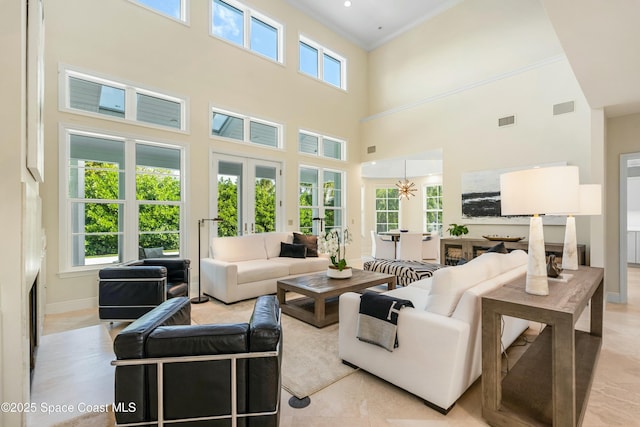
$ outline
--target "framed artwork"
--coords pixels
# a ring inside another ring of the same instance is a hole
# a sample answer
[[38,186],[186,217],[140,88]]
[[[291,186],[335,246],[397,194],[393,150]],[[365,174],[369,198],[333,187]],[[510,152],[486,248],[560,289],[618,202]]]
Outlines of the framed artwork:
[[[463,173],[461,190],[462,204],[462,217],[465,223],[470,224],[529,224],[529,216],[501,216],[500,179],[500,174],[518,170],[529,169],[534,166],[519,167]],[[543,225],[562,225],[566,224],[566,218],[562,216],[543,217]],[[538,166],[545,167],[566,165],[566,162],[557,162]]]

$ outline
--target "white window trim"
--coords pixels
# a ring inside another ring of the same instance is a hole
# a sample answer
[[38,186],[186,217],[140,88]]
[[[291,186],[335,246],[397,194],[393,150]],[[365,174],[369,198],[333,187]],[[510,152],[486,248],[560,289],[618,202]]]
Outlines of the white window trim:
[[[302,129],[299,129],[298,136],[298,154],[314,157],[318,157],[334,161],[339,161],[346,162],[347,158],[346,141],[343,139],[331,136],[325,135],[315,132]],[[318,150],[317,154],[308,153],[306,152],[300,151],[299,142],[299,138],[300,134],[304,134],[310,136],[318,138]],[[324,141],[325,139],[337,142],[340,144],[340,158],[336,159],[332,157],[325,156],[323,148]]]
[[[395,184],[379,184],[374,187],[373,200],[373,207],[374,217],[373,219],[374,229],[377,233],[377,225],[378,227],[377,219],[377,215],[378,211],[376,203],[377,198],[376,196],[377,190],[384,189],[382,190],[396,189]],[[398,213],[398,229],[404,228],[402,226],[402,214],[403,204],[399,202],[397,211]],[[385,212],[394,212],[396,211],[390,210],[385,210]]]
[[181,5],[180,8],[181,18],[176,18],[166,14],[148,5],[142,3],[138,0],[128,0],[132,3],[138,6],[178,23],[187,25],[188,27],[190,24],[190,13],[189,0],[180,0]]
[[[280,151],[284,150],[284,125],[276,122],[250,116],[225,109],[218,108],[210,103],[208,123],[209,131],[209,137],[213,139],[218,139],[236,143],[247,144],[253,147],[258,147]],[[243,120],[243,140],[211,134],[213,133],[211,127],[214,113],[219,113]],[[253,122],[275,127],[277,130],[277,146],[274,147],[257,143],[250,140],[250,123]]]
[[[188,98],[162,92],[120,79],[115,79],[104,76],[97,73],[89,72],[65,65],[59,64],[59,110],[65,112],[97,118],[110,121],[130,123],[140,126],[185,134],[189,133],[189,107]],[[76,78],[125,90],[125,118],[121,118],[74,108],[70,107],[70,99],[69,80],[70,76]],[[141,94],[155,97],[180,104],[181,116],[181,128],[175,128],[136,120],[137,103],[136,94]]]
[[[427,232],[427,224],[426,220],[427,212],[439,212],[443,214],[444,209],[427,209],[427,187],[433,187],[437,186],[441,187],[441,192],[440,197],[443,201],[442,187],[442,183],[427,183],[422,185],[422,203],[423,211],[422,215],[423,223],[423,232]],[[441,223],[441,233],[445,232],[444,231],[444,225],[445,224]]]
[[[301,42],[310,46],[317,50],[318,54],[318,71],[317,69],[318,76],[316,77],[306,73],[300,70],[300,59],[298,58],[298,72],[303,75],[323,82],[331,87],[347,91],[347,59],[343,56],[327,48],[307,37],[301,34],[299,35],[298,50],[298,56],[300,50],[300,42]],[[335,86],[334,84],[327,82],[324,78],[324,54],[330,56],[340,62],[341,82],[341,86]]]
[[[126,178],[125,200],[118,199],[118,203],[123,203],[125,212],[123,233],[125,237],[123,256],[124,260],[133,260],[138,258],[138,208],[141,203],[158,203],[154,201],[137,200],[135,193],[135,148],[138,143],[181,150],[181,200],[177,202],[173,201],[165,204],[179,205],[181,213],[180,222],[180,252],[186,259],[188,244],[187,231],[188,205],[188,188],[187,183],[188,177],[187,146],[173,141],[150,141],[144,137],[69,124],[59,123],[59,246],[59,277],[73,277],[80,273],[98,270],[112,264],[100,264],[80,266],[72,266],[72,240],[70,218],[70,199],[68,195],[69,183],[69,167],[68,162],[70,154],[70,134],[77,134],[125,142],[125,176],[133,175],[134,179]],[[136,236],[135,240],[125,236]]]
[[[209,0],[209,35],[228,44],[237,48],[241,48],[251,53],[275,63],[284,64],[284,25],[260,12],[241,3],[235,0],[220,0],[243,12],[244,29],[242,46],[214,34],[213,23],[213,10],[214,0]],[[277,31],[277,59],[275,59],[251,49],[250,43],[251,39],[251,18],[253,17],[276,29]]]
[[[313,169],[318,171],[318,191],[320,192],[323,187],[324,181],[323,172],[333,172],[341,174],[342,178],[342,186],[341,207],[339,208],[342,212],[342,229],[348,228],[347,203],[348,198],[347,195],[348,188],[347,181],[347,172],[344,170],[306,164],[299,164],[297,171],[297,189],[296,193],[297,215],[297,225],[300,230],[300,210],[302,206],[300,204],[300,193],[299,193],[301,184],[300,177],[300,170],[304,168],[309,169]],[[325,206],[321,202],[323,194],[319,193],[318,196],[319,204],[317,205],[320,217],[324,217]],[[326,222],[322,225],[326,232]],[[317,206],[313,204],[312,209]]]

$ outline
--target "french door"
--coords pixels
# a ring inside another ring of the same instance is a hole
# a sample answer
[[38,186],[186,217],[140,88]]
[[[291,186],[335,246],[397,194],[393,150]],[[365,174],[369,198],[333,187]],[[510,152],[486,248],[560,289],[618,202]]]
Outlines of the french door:
[[281,199],[281,163],[272,161],[218,154],[214,154],[213,176],[217,178],[213,186],[214,196],[214,211],[222,221],[217,224],[217,233],[218,237],[227,236],[232,236],[275,231],[280,228],[280,222],[282,206]]

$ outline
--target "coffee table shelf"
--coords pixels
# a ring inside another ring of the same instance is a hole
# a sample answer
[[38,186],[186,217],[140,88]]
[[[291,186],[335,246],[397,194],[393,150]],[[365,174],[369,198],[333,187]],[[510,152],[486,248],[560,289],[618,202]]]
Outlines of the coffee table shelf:
[[[387,284],[387,289],[394,289],[396,285],[396,276],[387,274],[353,269],[353,277],[345,279],[330,279],[324,272],[284,279],[277,282],[277,296],[283,313],[320,328],[339,322],[338,305],[339,296],[344,293],[357,291],[381,284]],[[304,296],[287,300],[286,294],[290,291]]]

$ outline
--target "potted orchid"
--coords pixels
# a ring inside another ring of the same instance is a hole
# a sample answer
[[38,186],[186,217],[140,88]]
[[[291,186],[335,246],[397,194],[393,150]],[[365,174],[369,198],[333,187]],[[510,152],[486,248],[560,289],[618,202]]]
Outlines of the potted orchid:
[[334,278],[346,278],[351,277],[352,273],[351,267],[347,266],[346,255],[346,245],[352,242],[352,238],[348,229],[341,230],[339,229],[332,229],[319,236],[319,240],[318,242],[320,251],[329,255],[331,263],[327,271],[327,276]]

